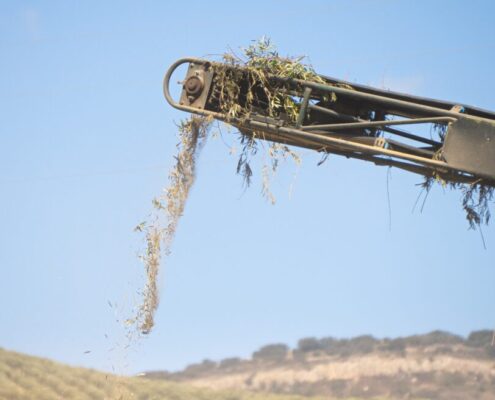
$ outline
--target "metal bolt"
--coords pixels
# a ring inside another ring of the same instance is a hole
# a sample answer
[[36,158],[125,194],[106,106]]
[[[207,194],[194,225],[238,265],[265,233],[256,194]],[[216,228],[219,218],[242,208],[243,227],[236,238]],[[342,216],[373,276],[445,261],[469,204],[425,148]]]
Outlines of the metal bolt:
[[188,78],[185,84],[185,89],[188,95],[193,96],[198,96],[201,92],[202,91],[204,86],[203,82],[201,78],[197,76],[193,76],[189,78]]

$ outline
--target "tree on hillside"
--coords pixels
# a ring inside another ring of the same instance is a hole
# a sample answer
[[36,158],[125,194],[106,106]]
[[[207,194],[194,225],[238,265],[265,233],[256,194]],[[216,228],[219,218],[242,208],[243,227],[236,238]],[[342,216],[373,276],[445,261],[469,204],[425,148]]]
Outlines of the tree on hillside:
[[289,349],[288,345],[282,344],[273,344],[267,345],[262,347],[257,351],[253,353],[252,358],[256,360],[269,361],[284,361],[287,357]]

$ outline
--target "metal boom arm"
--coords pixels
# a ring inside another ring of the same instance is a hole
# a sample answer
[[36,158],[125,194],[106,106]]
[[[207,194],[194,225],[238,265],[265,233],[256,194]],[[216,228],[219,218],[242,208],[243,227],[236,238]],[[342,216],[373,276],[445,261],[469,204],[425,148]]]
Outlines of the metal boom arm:
[[[247,98],[250,90],[255,92],[252,110],[247,116],[233,117],[226,114],[215,95],[219,90],[216,75],[219,67],[239,71],[242,67],[217,63],[195,58],[183,58],[173,64],[166,73],[164,81],[164,95],[168,102],[177,109],[222,120],[238,128],[242,134],[253,136],[257,138],[373,162],[378,165],[392,166],[428,177],[439,177],[449,182],[480,183],[495,187],[495,113],[468,106],[377,89],[361,85],[357,85],[320,75],[319,82],[282,78],[270,74],[271,89],[275,88],[291,98],[297,107],[297,118],[293,121],[282,112],[276,116],[270,115],[263,92],[267,87],[254,87],[243,81],[242,73],[235,75],[242,77],[235,83],[240,88],[240,99]],[[181,64],[188,64],[187,75],[182,83],[182,92],[179,102],[175,101],[170,94],[169,85],[172,74]],[[403,126],[433,125],[443,128],[444,136],[437,140],[418,133],[411,133],[397,128]]]

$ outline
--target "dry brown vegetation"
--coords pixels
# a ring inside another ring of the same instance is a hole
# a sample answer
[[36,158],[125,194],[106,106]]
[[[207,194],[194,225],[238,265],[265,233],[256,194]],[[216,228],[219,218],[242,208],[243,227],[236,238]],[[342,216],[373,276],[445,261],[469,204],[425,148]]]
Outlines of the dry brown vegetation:
[[138,327],[141,333],[148,334],[154,326],[154,316],[159,304],[159,296],[157,280],[159,272],[162,250],[167,256],[170,252],[179,221],[183,214],[190,190],[194,183],[196,175],[196,160],[206,140],[210,120],[198,117],[192,117],[180,123],[179,128],[179,142],[177,146],[177,152],[176,161],[169,174],[169,184],[162,194],[153,200],[153,211],[148,220],[138,225],[135,230],[145,233],[146,247],[146,252],[142,257],[146,273],[146,283],[143,292],[143,299],[136,316],[129,321]]
[[121,377],[88,369],[71,367],[40,358],[28,356],[13,352],[0,349],[0,400],[169,400],[263,400],[304,400],[299,396],[285,396],[265,393],[257,394],[235,390],[215,391],[194,387],[179,383],[154,381],[132,377]]

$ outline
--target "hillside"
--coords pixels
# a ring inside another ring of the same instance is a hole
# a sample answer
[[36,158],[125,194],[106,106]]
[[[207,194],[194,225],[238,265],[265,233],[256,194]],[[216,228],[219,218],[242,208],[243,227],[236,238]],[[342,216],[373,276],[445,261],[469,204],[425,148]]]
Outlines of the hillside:
[[371,336],[362,336],[351,339],[318,338],[306,338],[299,341],[297,348],[291,349],[283,344],[274,344],[263,347],[254,353],[250,359],[231,358],[216,362],[208,360],[189,366],[183,371],[172,373],[156,371],[147,373],[145,377],[162,380],[186,382],[196,387],[215,389],[236,389],[297,394],[309,396],[368,398],[409,399],[415,398],[449,400],[474,399],[495,400],[495,348],[492,343],[493,332],[487,330],[473,332],[466,338],[440,331],[396,339],[376,339]]
[[283,344],[266,345],[254,352],[250,359],[230,358],[216,362],[208,360],[192,365],[181,371],[172,373],[163,371],[148,372],[142,377],[122,377],[82,368],[71,367],[45,359],[0,349],[0,400],[51,400],[58,399],[93,400],[98,399],[127,400],[167,399],[180,400],[198,399],[241,400],[292,400],[333,398],[346,399],[468,399],[495,400],[495,349],[492,344],[492,331],[475,331],[466,338],[439,331],[427,334],[395,339],[376,339],[370,336],[361,336],[353,339],[315,338],[301,339],[294,350]]
[[208,400],[212,399],[227,400],[303,400],[296,396],[283,396],[267,394],[255,394],[231,390],[215,391],[192,387],[185,384],[119,377],[87,369],[71,367],[44,359],[25,355],[0,349],[0,400],[97,400],[101,399],[124,400],[172,399],[177,400]]

